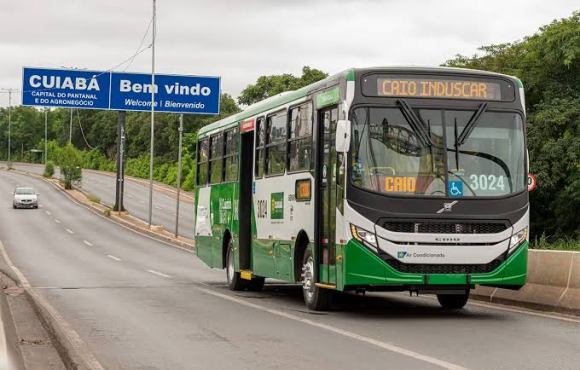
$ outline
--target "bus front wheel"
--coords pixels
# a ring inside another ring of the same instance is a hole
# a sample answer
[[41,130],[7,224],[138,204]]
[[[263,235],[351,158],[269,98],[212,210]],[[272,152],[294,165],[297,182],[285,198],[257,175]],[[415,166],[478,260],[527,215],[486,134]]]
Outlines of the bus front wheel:
[[465,293],[461,294],[437,294],[437,298],[442,308],[447,309],[459,309],[463,308],[466,304],[469,298],[470,291],[468,289]]
[[304,300],[307,307],[312,310],[319,311],[323,311],[329,309],[331,304],[333,292],[330,290],[322,288],[316,285],[314,281],[314,259],[310,250],[307,250],[304,255],[302,269],[302,280]]
[[245,290],[247,283],[247,281],[242,279],[239,272],[235,272],[234,257],[234,252],[233,254],[231,239],[228,244],[226,258],[227,263],[226,264],[226,270],[227,280],[228,286],[230,290],[236,291]]

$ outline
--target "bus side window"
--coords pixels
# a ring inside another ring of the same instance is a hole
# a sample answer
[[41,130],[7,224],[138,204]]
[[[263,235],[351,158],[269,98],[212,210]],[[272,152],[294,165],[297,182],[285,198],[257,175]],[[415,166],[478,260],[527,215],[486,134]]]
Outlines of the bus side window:
[[198,142],[197,148],[198,146],[197,169],[197,186],[206,186],[208,179],[208,146],[209,142],[207,137]]
[[209,169],[209,173],[210,183],[212,184],[221,183],[223,176],[223,167],[222,163],[223,155],[223,131],[214,135],[210,136],[210,148]]
[[293,108],[290,112],[290,119],[288,151],[288,171],[291,172],[310,170],[312,150],[312,104],[309,102]]
[[225,182],[229,182],[236,181],[238,177],[238,135],[238,130],[239,129],[236,128],[225,131],[225,147],[224,162]]
[[264,156],[265,134],[265,130],[264,119],[265,118],[261,117],[257,119],[256,126],[256,145],[255,168],[255,178],[262,178],[264,174]]
[[287,133],[286,135],[287,123],[286,119],[287,117],[286,111],[282,111],[267,117],[266,122],[266,164],[265,169],[266,175],[278,175],[284,173],[286,165],[286,147]]

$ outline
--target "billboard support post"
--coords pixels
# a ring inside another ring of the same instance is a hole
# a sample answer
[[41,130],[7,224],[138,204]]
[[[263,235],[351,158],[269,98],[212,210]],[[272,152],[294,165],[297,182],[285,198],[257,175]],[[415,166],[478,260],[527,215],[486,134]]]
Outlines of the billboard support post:
[[45,108],[44,113],[45,119],[44,146],[44,163],[46,167],[47,161],[47,156],[48,152],[47,150],[48,122],[48,108]]
[[119,212],[125,211],[123,202],[124,196],[124,155],[126,138],[125,131],[126,111],[118,111],[118,130],[117,149],[116,190],[115,204],[113,210]]

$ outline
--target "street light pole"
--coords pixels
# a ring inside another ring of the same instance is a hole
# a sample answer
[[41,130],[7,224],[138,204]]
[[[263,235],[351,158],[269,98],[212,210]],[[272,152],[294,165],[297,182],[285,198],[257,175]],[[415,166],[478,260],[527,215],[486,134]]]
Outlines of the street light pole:
[[72,132],[73,114],[73,110],[71,107],[70,114],[69,131],[69,145],[72,141]]
[[179,120],[179,127],[178,132],[179,130],[178,151],[178,162],[177,185],[177,194],[176,209],[175,232],[175,237],[178,238],[179,222],[179,218],[180,196],[181,178],[182,172],[182,145],[183,123],[184,115],[180,113]]
[[8,91],[9,98],[8,115],[8,124],[9,122],[8,129],[8,161],[7,165],[9,170],[12,166],[11,159],[11,97],[12,91],[10,88]]
[[155,81],[155,49],[156,27],[156,0],[152,0],[152,10],[153,14],[152,19],[152,53],[151,90],[151,115],[150,138],[150,149],[149,188],[149,205],[148,222],[150,228],[152,224],[153,191],[153,172],[154,150],[154,123],[155,101],[155,92],[156,88]]
[[48,116],[48,108],[45,107],[45,130],[44,134],[45,138],[44,143],[44,163],[46,166],[47,160],[47,134]]

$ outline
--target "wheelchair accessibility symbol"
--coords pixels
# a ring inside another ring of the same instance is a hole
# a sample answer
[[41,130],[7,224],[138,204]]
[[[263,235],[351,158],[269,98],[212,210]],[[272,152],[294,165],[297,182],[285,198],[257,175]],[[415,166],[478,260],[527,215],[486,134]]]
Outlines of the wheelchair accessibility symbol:
[[463,182],[460,180],[456,180],[454,181],[449,181],[448,186],[448,195],[452,197],[462,197],[463,195]]

